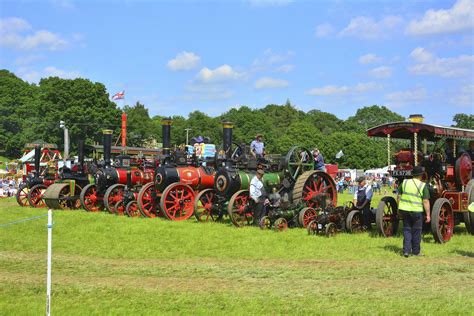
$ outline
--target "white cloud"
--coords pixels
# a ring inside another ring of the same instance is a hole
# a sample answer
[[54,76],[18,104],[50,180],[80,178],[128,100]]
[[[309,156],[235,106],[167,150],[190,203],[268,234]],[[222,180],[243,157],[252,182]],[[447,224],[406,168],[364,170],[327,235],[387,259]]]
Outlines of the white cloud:
[[379,79],[388,78],[392,76],[392,68],[387,66],[379,66],[381,67],[377,67],[370,70],[369,73],[372,77],[379,78]]
[[222,87],[218,85],[213,85],[195,84],[187,85],[186,90],[189,94],[183,97],[186,101],[203,100],[207,101],[222,100],[228,99],[235,95],[233,91],[227,88]]
[[248,4],[254,7],[260,7],[279,6],[285,6],[290,4],[294,2],[294,0],[244,0],[243,2]]
[[21,50],[48,49],[53,51],[67,47],[68,42],[58,35],[49,31],[43,30],[33,31],[31,25],[25,20],[18,18],[7,18],[0,20],[0,46],[2,46],[14,49]]
[[367,83],[359,83],[354,86],[345,86],[328,85],[323,87],[319,87],[313,88],[304,93],[308,95],[323,96],[335,95],[352,94],[356,94],[376,90],[381,88],[380,84],[373,82],[369,82]]
[[398,16],[387,16],[379,21],[375,21],[372,17],[360,16],[351,20],[347,27],[342,30],[338,35],[345,36],[351,36],[363,39],[375,39],[384,38],[388,37],[389,33],[403,22],[402,18]]
[[276,72],[285,73],[291,72],[294,68],[294,65],[289,64],[285,64],[285,65],[280,66],[275,70]]
[[360,64],[364,64],[379,63],[383,61],[383,58],[380,57],[375,54],[371,54],[371,53],[359,57],[359,62]]
[[445,9],[435,10],[431,9],[425,12],[424,16],[419,20],[411,20],[406,29],[406,33],[412,35],[421,35],[442,34],[458,32],[469,30],[474,28],[474,1],[470,0],[459,0],[449,9]]
[[167,62],[167,67],[170,69],[174,71],[185,70],[190,70],[194,69],[198,67],[200,63],[200,57],[192,52],[188,52],[185,51],[178,53],[176,57]]
[[53,77],[57,77],[65,79],[72,79],[80,77],[80,73],[77,71],[67,71],[57,68],[53,66],[49,66],[39,71],[28,67],[23,67],[18,69],[18,75],[23,79],[31,83],[35,83],[39,82],[41,78]]
[[15,64],[20,66],[24,66],[32,63],[35,61],[39,60],[43,57],[39,55],[27,55],[25,56],[19,57],[15,59]]
[[287,87],[289,84],[288,80],[269,78],[271,77],[264,77],[259,79],[255,82],[254,87],[257,89],[272,89],[283,88]]
[[59,8],[61,9],[72,10],[76,8],[73,2],[69,0],[51,0],[51,2],[54,6]]
[[252,64],[252,67],[254,71],[263,71],[272,66],[276,64],[282,63],[289,60],[290,59],[294,56],[294,52],[290,51],[289,51],[285,53],[276,53],[272,51],[273,50],[269,48],[264,51],[263,56],[260,57],[255,59]]
[[239,79],[243,77],[243,73],[236,72],[230,65],[225,64],[213,70],[206,67],[201,69],[195,78],[200,82],[205,83],[215,83],[228,81],[235,80]]
[[450,98],[449,102],[455,105],[468,106],[472,107],[471,108],[471,114],[474,108],[474,84],[470,83],[461,87],[459,91]]
[[434,54],[420,47],[417,47],[412,51],[410,55],[416,63],[414,66],[409,67],[409,71],[416,75],[434,75],[444,77],[461,77],[472,74],[472,68],[474,64],[474,55],[461,55],[457,57],[440,58],[435,56]]
[[409,104],[420,102],[427,98],[426,88],[419,87],[412,90],[400,91],[395,92],[384,95],[388,102],[389,105],[400,106],[400,105]]
[[326,37],[330,35],[335,31],[332,25],[328,23],[324,23],[317,26],[315,32],[316,37],[321,38]]

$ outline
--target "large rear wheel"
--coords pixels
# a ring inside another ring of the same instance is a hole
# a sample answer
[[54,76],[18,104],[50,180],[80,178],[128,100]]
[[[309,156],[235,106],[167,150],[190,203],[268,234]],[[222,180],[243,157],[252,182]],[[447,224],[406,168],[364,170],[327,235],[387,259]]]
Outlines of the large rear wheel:
[[156,217],[160,213],[158,209],[159,202],[158,201],[158,195],[154,183],[148,183],[141,188],[139,192],[137,197],[137,201],[138,207],[143,217],[147,217],[152,218]]
[[181,183],[173,183],[164,190],[160,200],[160,204],[161,210],[167,218],[173,221],[180,221],[185,220],[189,218],[193,215],[194,209],[194,203],[195,197],[193,189],[188,185]]
[[115,206],[118,202],[122,200],[123,194],[125,187],[125,185],[121,184],[114,184],[107,189],[104,195],[104,199],[103,199],[105,207],[111,214],[115,214]]
[[80,201],[82,208],[89,212],[98,212],[103,210],[104,209],[103,198],[99,197],[97,191],[97,186],[94,184],[89,184],[84,187],[80,194]]
[[[470,234],[474,235],[474,213],[472,212],[467,211],[463,213],[463,219],[467,230]],[[474,180],[471,179],[466,186],[464,192],[468,193],[468,205],[470,205],[470,203],[474,202]]]
[[454,229],[454,214],[450,202],[445,198],[439,198],[434,203],[432,212],[431,217],[431,230],[434,238],[436,242],[440,243],[444,243],[449,241],[452,236]]
[[306,206],[314,208],[325,208],[330,205],[335,206],[337,205],[337,194],[335,182],[330,175],[322,171],[312,170],[313,171],[308,171],[299,176],[295,184],[293,192],[293,198],[295,203],[304,203]]
[[300,227],[306,228],[309,223],[310,222],[315,219],[315,218],[318,214],[316,210],[316,209],[309,207],[305,207],[307,208],[303,208],[299,213],[298,220]]
[[395,235],[398,229],[399,224],[398,213],[398,208],[396,200],[392,197],[385,196],[380,202],[376,211],[376,224],[379,234],[383,237],[389,237]]
[[198,221],[215,221],[219,215],[214,212],[214,209],[217,204],[217,199],[216,192],[212,189],[206,189],[198,193],[196,197],[194,204],[194,215]]
[[252,225],[253,221],[253,212],[250,206],[249,190],[241,190],[232,195],[228,205],[228,214],[232,222],[235,226],[240,227],[250,225]]

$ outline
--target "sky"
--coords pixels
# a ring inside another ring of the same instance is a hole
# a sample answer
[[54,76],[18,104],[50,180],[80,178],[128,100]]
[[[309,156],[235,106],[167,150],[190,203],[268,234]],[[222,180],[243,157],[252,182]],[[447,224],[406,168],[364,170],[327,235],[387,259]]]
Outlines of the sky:
[[411,114],[423,114],[427,123],[451,125],[455,113],[474,114],[474,0],[416,1],[303,1],[293,0],[169,1],[134,1],[0,0],[0,68],[9,70],[30,83],[38,83],[41,77],[84,78],[103,83],[111,96],[120,91],[125,91],[125,100],[116,101],[119,107],[140,101],[148,108],[150,115],[186,115],[197,109],[215,117],[232,108],[244,105],[254,108],[261,108],[268,104],[283,104],[288,100],[300,110],[307,111],[314,109],[332,113],[344,120],[363,106],[382,105],[406,117]]

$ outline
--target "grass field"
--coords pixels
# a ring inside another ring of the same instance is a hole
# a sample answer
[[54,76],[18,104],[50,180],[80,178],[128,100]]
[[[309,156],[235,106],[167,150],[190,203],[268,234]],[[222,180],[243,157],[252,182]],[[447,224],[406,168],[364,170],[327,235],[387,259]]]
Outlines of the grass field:
[[[52,313],[59,315],[122,314],[341,314],[474,314],[474,237],[467,234],[463,226],[458,226],[452,241],[443,245],[435,244],[430,235],[425,235],[422,250],[427,256],[404,258],[400,256],[402,237],[384,239],[366,234],[351,235],[342,233],[333,238],[308,236],[305,230],[294,229],[281,233],[250,228],[237,229],[225,223],[170,222],[166,220],[119,217],[103,213],[94,214],[81,211],[56,211],[54,215]],[[0,310],[2,315],[37,315],[45,312],[46,248],[47,234],[45,218],[0,228]],[[45,209],[19,208],[13,199],[0,199],[0,224],[46,213]],[[340,202],[351,199],[347,193],[340,196]]]

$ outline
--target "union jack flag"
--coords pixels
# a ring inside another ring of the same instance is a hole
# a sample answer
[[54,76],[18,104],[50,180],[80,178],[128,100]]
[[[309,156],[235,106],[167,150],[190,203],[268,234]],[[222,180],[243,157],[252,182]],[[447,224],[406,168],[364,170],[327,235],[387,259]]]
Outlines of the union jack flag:
[[126,92],[122,91],[120,92],[119,92],[112,96],[112,100],[124,99],[124,93]]

